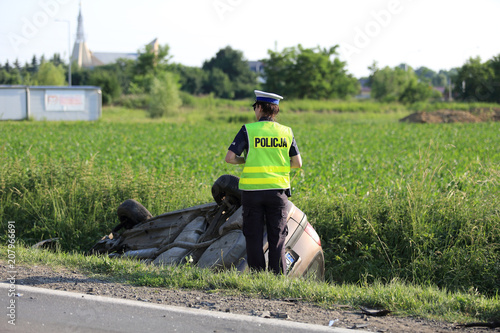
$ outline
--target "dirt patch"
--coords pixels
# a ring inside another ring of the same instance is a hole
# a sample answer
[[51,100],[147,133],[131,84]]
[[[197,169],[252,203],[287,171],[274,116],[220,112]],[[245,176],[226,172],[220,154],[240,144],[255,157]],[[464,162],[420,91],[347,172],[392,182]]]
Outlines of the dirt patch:
[[[463,333],[500,332],[500,329],[472,328],[460,328],[454,323],[439,322],[407,317],[401,317],[394,313],[384,317],[368,316],[358,309],[332,304],[331,308],[327,309],[295,299],[276,299],[256,298],[245,295],[208,291],[139,287],[92,278],[75,271],[62,268],[57,269],[47,266],[17,266],[17,284],[52,289],[148,302],[153,303],[187,307],[269,318],[278,318],[285,320],[328,326],[331,322],[334,327],[347,328],[362,328],[368,332],[378,332],[397,333],[402,332],[441,333],[453,331]],[[7,277],[3,274],[8,270],[4,262],[0,261],[1,282],[6,282]]]
[[404,118],[400,119],[401,122],[422,123],[472,123],[490,121],[500,121],[500,108],[498,109],[477,109],[470,111],[444,110],[439,110],[432,112],[420,112],[414,113]]

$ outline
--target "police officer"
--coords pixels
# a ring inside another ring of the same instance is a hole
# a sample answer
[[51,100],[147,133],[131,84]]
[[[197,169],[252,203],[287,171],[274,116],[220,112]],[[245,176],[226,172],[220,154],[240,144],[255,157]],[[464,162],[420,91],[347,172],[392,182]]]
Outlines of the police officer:
[[239,183],[239,187],[242,191],[243,221],[243,232],[246,240],[247,260],[249,267],[256,270],[265,270],[266,266],[263,248],[264,225],[267,227],[267,236],[269,247],[268,257],[269,269],[276,274],[286,274],[286,263],[284,243],[288,232],[287,225],[287,214],[286,205],[291,194],[289,173],[291,168],[301,168],[302,162],[300,154],[291,129],[276,122],[275,119],[279,111],[279,102],[283,97],[276,94],[255,90],[256,100],[253,106],[257,122],[244,125],[238,133],[228,149],[225,161],[232,164],[245,164]]

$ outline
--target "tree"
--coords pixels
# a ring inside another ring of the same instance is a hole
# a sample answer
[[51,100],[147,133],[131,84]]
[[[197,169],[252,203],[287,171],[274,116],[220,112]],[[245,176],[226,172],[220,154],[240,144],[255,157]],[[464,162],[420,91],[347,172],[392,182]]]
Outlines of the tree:
[[440,97],[440,93],[432,88],[431,84],[424,82],[419,82],[416,76],[410,76],[407,81],[403,90],[398,99],[401,103],[410,104],[421,101],[425,101],[431,98],[436,98]]
[[426,67],[422,66],[415,70],[415,73],[418,78],[420,82],[424,82],[430,85],[435,77],[437,76],[437,73],[434,71]]
[[45,85],[62,86],[66,84],[64,67],[63,69],[62,65],[56,66],[51,62],[44,62],[39,66],[39,70],[35,76],[35,82],[39,85]]
[[493,57],[488,63],[489,69],[490,67],[493,72],[493,77],[491,81],[492,91],[492,95],[490,101],[492,101],[496,103],[500,103],[500,54],[498,55]]
[[118,98],[121,94],[121,88],[116,73],[102,69],[97,68],[90,73],[89,82],[92,85],[101,87],[103,104],[110,104],[114,99]]
[[204,91],[212,93],[216,96],[222,98],[231,99],[235,97],[235,92],[234,87],[228,75],[219,68],[216,67],[211,69],[208,73],[207,79],[204,84]]
[[61,58],[60,54],[59,53],[55,53],[51,59],[49,61],[53,63],[56,66],[63,65],[64,63]]
[[14,69],[18,70],[19,71],[21,70],[21,66],[19,61],[16,57],[16,59],[13,64],[14,65]]
[[130,94],[130,86],[132,82],[135,65],[135,61],[130,59],[119,59],[113,64],[102,67],[106,69],[113,72],[116,74],[118,81],[121,87],[122,92],[126,94]]
[[488,102],[494,100],[494,81],[495,83],[494,68],[490,65],[481,63],[480,57],[470,58],[458,71],[457,75],[454,79],[454,93],[457,98],[466,101],[481,101]]
[[371,91],[371,97],[383,102],[393,102],[398,100],[400,95],[403,93],[407,79],[407,72],[398,66],[393,69],[386,67],[380,70],[375,64],[370,67],[371,73],[369,80]]
[[369,82],[371,89],[371,96],[376,99],[383,102],[392,102],[397,101],[409,104],[421,101],[425,101],[433,97],[437,97],[439,93],[433,90],[429,83],[419,81],[417,76],[411,67],[405,66],[398,66],[393,69],[386,67],[380,70],[375,63],[370,67],[371,73],[369,78]]
[[156,51],[151,44],[147,44],[143,50],[139,52],[138,58],[133,67],[132,72],[133,77],[130,83],[131,92],[138,93],[150,92],[151,87],[153,83],[153,79],[160,73],[165,72],[168,68],[168,61],[172,57],[168,55],[169,51],[169,45],[159,46]]
[[33,74],[37,72],[39,67],[36,55],[34,55],[31,62],[31,66],[29,67],[29,71],[32,75]]
[[173,115],[178,112],[182,102],[179,96],[179,88],[178,79],[172,72],[164,72],[158,74],[153,80],[152,82],[150,98],[150,104],[148,110],[150,117],[154,118]]
[[33,85],[35,82],[33,80],[34,71],[33,73],[32,68],[26,61],[25,64],[21,69],[20,73],[21,73],[22,80],[22,84],[27,85]]
[[169,45],[158,46],[156,51],[151,44],[147,44],[143,50],[139,51],[138,58],[135,64],[135,74],[138,75],[156,74],[167,69],[168,61],[172,58],[169,55]]
[[19,85],[23,83],[23,81],[21,73],[21,67],[18,59],[16,59],[13,64],[13,67],[10,66],[8,62],[6,63],[5,67],[8,74],[5,76],[6,84],[13,85]]
[[91,85],[90,80],[90,75],[92,71],[91,69],[78,66],[73,66],[71,78],[72,78],[72,85],[77,86]]
[[[208,79],[209,80],[205,85],[206,92],[213,92],[217,97],[234,96],[234,98],[243,98],[252,96],[256,83],[257,78],[255,73],[251,71],[247,61],[243,57],[243,53],[240,51],[232,49],[229,45],[217,52],[216,56],[207,61],[206,60],[201,68],[209,74]],[[221,72],[226,75],[229,80],[232,92],[227,91],[226,87],[222,87],[221,84],[225,85],[225,80],[221,74]],[[218,80],[215,82],[211,82],[212,78]],[[224,95],[218,95],[221,91]]]
[[203,93],[204,84],[208,82],[208,73],[200,68],[198,67],[193,67],[185,66],[181,64],[175,64],[171,66],[172,72],[178,75],[180,84],[181,85],[180,90],[184,91],[193,95],[198,95]]
[[319,47],[315,48],[304,48],[299,44],[297,47],[285,48],[281,53],[270,50],[268,51],[269,59],[263,59],[265,81],[264,86],[266,90],[286,93],[288,97],[321,99],[336,98],[346,98],[359,92],[360,88],[358,81],[350,74],[345,69],[346,63],[341,61],[336,57],[338,45],[332,47],[328,49]]
[[19,73],[19,72],[10,71],[6,70],[8,69],[2,68],[4,69],[0,69],[0,84],[13,85],[17,85],[22,84],[22,79]]

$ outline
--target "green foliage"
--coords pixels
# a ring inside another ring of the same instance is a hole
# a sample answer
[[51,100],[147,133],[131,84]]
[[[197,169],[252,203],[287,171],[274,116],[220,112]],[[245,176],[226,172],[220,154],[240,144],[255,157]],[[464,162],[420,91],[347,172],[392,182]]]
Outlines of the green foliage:
[[102,95],[102,101],[104,105],[110,104],[121,95],[121,88],[118,79],[117,75],[113,72],[102,69],[94,69],[90,74],[89,79],[89,83],[92,85],[101,87]]
[[0,82],[1,84],[12,85],[17,85],[22,84],[22,79],[19,72],[17,71],[12,71],[5,69],[0,69]]
[[231,81],[228,75],[220,69],[215,67],[210,70],[208,74],[208,79],[204,86],[204,91],[210,91],[213,95],[221,98],[230,99],[234,98],[235,94]]
[[202,68],[184,66],[179,64],[172,65],[172,71],[178,75],[182,91],[189,93],[193,95],[198,95],[204,92],[203,87],[204,82],[207,82],[207,72],[201,69]]
[[433,90],[429,83],[424,81],[419,81],[417,76],[411,67],[401,66],[392,69],[388,67],[379,70],[375,64],[370,67],[371,73],[369,80],[371,91],[371,97],[383,102],[393,102],[398,101],[407,104],[411,104],[417,102],[426,101],[430,99],[439,97],[439,93]]
[[150,104],[150,99],[151,99],[149,94],[128,94],[120,96],[117,100],[115,100],[113,104],[118,106],[122,106],[129,109],[147,109]]
[[35,76],[35,80],[38,85],[61,86],[65,85],[66,81],[64,68],[60,65],[55,65],[51,62],[46,62],[41,64],[38,71]]
[[112,72],[116,75],[116,76],[120,85],[123,94],[131,94],[133,93],[129,90],[133,80],[134,76],[134,69],[136,65],[136,61],[129,59],[119,59],[113,64],[109,64],[98,68]]
[[158,77],[154,78],[152,84],[150,98],[150,104],[148,110],[150,117],[155,118],[165,116],[171,116],[177,114],[182,103],[182,101],[179,96],[179,90],[177,78],[173,73],[167,72],[158,74]]
[[470,102],[491,102],[500,103],[500,55],[499,55],[484,63],[482,63],[479,57],[469,59],[462,67],[458,69],[458,73],[454,79],[454,87],[453,92],[456,98]]
[[370,100],[328,100],[306,99],[298,99],[288,100],[280,108],[280,112],[297,111],[307,111],[324,112],[354,113],[365,112],[369,113],[406,112],[408,107],[400,103],[381,103]]
[[392,102],[397,101],[404,90],[404,86],[407,80],[408,73],[403,69],[397,67],[393,69],[386,67],[382,69],[377,68],[376,64],[370,67],[371,73],[369,78],[369,82],[371,89],[371,97],[379,101],[388,102]]
[[444,87],[449,85],[449,78],[456,76],[457,69],[455,68],[449,71],[445,70],[439,70],[439,72],[436,72],[424,66],[423,66],[416,69],[415,72],[420,82],[423,82],[431,85],[435,87]]
[[427,83],[419,82],[417,78],[413,75],[406,83],[405,87],[403,91],[400,95],[398,100],[402,103],[407,104],[411,104],[422,101],[426,101],[432,98],[436,99],[442,97],[440,93],[432,88],[432,86]]
[[243,57],[242,51],[233,50],[229,45],[217,52],[216,56],[209,60],[204,62],[202,69],[209,74],[204,85],[204,91],[207,93],[213,92],[216,97],[229,98],[235,98],[239,99],[247,97],[251,97],[256,84],[256,74],[251,71],[247,62]]
[[480,57],[470,58],[459,70],[457,76],[454,81],[455,85],[454,91],[460,99],[472,102],[480,100],[483,100],[487,93],[487,88],[485,85],[491,78],[493,74],[492,68],[482,65]]
[[157,50],[153,49],[153,46],[149,44],[145,46],[144,50],[140,51],[137,61],[133,65],[131,69],[133,77],[127,90],[132,94],[149,93],[154,84],[156,78],[162,75],[168,70],[168,62],[171,57],[169,54],[169,45],[159,46]]
[[169,45],[159,45],[156,51],[151,44],[147,44],[143,50],[139,52],[138,58],[135,64],[134,69],[136,75],[156,74],[163,71],[167,69],[168,61],[173,57],[169,55]]
[[[434,71],[424,66],[422,66],[415,70],[415,74],[416,74],[420,82],[424,82],[430,84],[432,84],[433,78],[435,78],[437,75],[438,74]],[[445,83],[444,80],[443,83]]]
[[72,81],[72,85],[79,86],[91,85],[90,84],[90,78],[92,71],[91,69],[79,67],[75,63],[72,67],[72,76],[71,74]]
[[491,102],[500,103],[500,54],[496,56],[495,56],[490,60],[487,63],[488,67],[493,71],[493,78],[490,82],[490,86],[491,98],[487,98]]
[[345,67],[347,63],[340,61],[338,57],[332,59],[337,53],[337,46],[326,49],[317,48],[313,49],[304,48],[299,44],[297,47],[285,48],[282,53],[270,50],[268,51],[269,59],[263,59],[265,77],[266,81],[264,85],[265,90],[286,93],[286,97],[295,98],[324,99],[339,98],[346,98],[354,95],[358,93],[360,88],[356,79],[351,75],[346,73]]
[[453,110],[466,111],[473,113],[473,114],[483,112],[490,112],[496,110],[498,107],[498,105],[493,103],[484,103],[477,102],[473,103],[453,102],[418,102],[411,105],[406,106],[408,111],[418,112],[425,111],[433,111],[445,109]]

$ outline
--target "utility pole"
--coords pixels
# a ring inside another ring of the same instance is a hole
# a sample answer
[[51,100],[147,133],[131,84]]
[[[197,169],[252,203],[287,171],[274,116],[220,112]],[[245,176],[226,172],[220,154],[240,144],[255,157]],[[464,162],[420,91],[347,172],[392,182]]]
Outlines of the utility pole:
[[70,21],[68,20],[55,20],[58,22],[64,22],[68,24],[68,58],[69,62],[68,79],[68,86],[72,86],[71,77],[71,36]]
[[451,103],[452,99],[452,92],[451,79],[452,78],[448,77],[448,81],[449,85],[448,84],[449,96],[449,100]]

